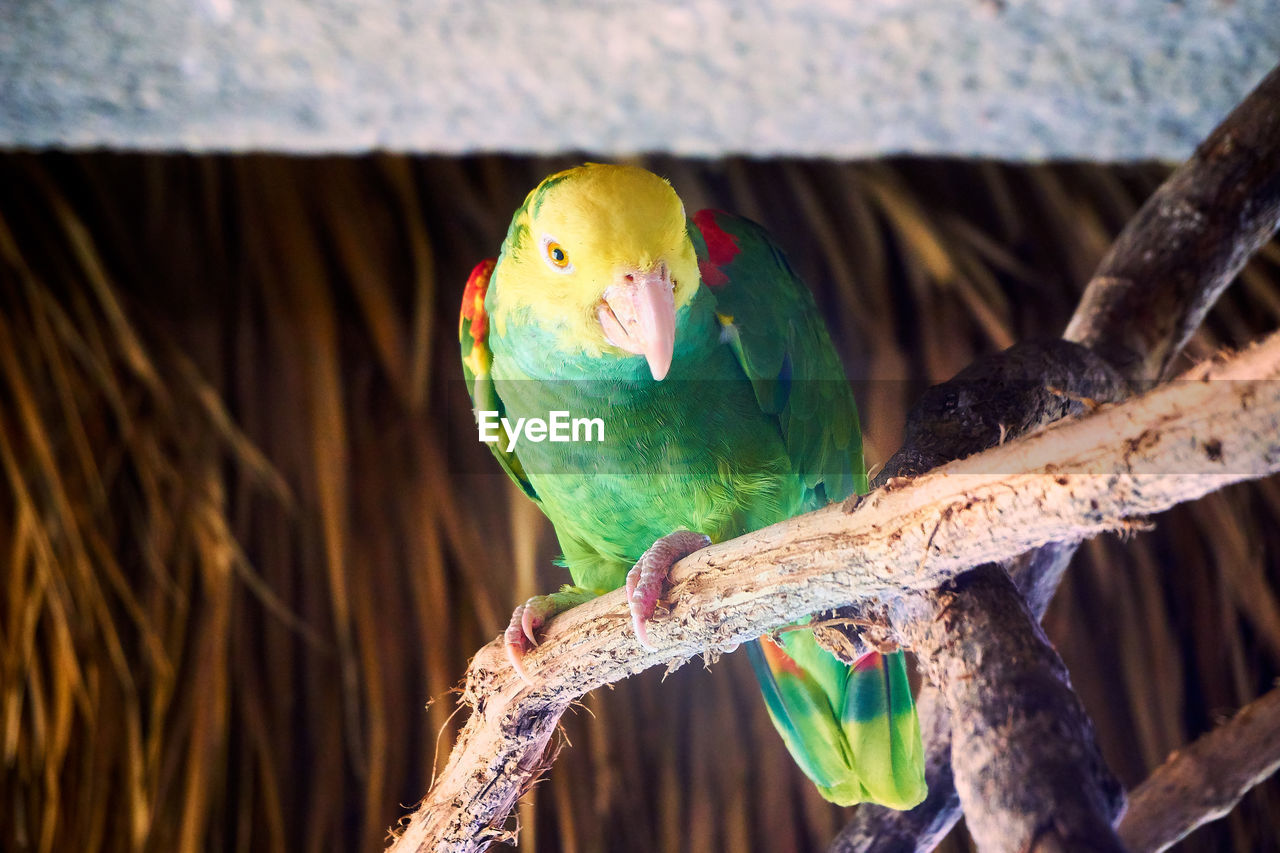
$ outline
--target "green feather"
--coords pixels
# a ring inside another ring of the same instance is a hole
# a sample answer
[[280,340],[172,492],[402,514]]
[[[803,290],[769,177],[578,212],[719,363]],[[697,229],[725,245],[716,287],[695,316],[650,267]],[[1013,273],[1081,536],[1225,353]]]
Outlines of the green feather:
[[[676,345],[669,373],[655,383],[643,357],[564,350],[563,321],[523,308],[506,312],[502,329],[489,328],[486,341],[493,365],[481,375],[464,366],[476,406],[500,410],[510,417],[544,417],[554,409],[606,420],[605,440],[600,443],[523,443],[512,453],[493,448],[503,466],[551,519],[575,587],[569,597],[617,588],[632,565],[656,539],[683,527],[722,541],[866,489],[857,407],[814,300],[763,228],[727,213],[702,211],[686,227],[703,281],[676,314]],[[826,797],[844,803],[872,800],[897,808],[911,807],[923,797],[923,752],[901,653],[889,655],[867,669],[851,669],[817,646],[809,630],[784,631],[785,655],[752,644],[749,651],[771,716],[793,756]],[[504,281],[511,248],[533,239],[521,218],[529,208],[544,213],[572,187],[577,171],[569,170],[532,192],[512,223],[493,281]],[[490,314],[501,307],[502,285],[496,285],[483,300]],[[463,357],[467,360],[474,345],[463,317]],[[612,217],[627,216],[622,200]]]

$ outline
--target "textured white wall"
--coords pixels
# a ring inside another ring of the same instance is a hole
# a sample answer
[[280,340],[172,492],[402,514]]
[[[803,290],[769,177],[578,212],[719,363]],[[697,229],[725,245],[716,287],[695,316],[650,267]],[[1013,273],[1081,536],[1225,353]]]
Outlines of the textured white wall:
[[854,0],[603,2],[580,0],[74,0],[0,0],[0,146],[353,151],[376,148],[428,152],[506,151],[539,152],[581,149],[603,155],[652,150],[707,155],[731,152],[859,157],[898,152],[1026,158],[1061,157],[1109,160],[1182,157],[1280,58],[1280,0]]

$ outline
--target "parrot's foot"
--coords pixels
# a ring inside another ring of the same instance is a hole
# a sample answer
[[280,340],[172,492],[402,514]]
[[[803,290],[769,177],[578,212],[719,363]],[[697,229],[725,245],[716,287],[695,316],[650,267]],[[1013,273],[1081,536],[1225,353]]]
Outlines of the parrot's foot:
[[627,597],[637,637],[643,646],[650,647],[647,637],[647,623],[653,615],[664,584],[674,564],[686,556],[711,544],[710,537],[687,530],[678,530],[659,539],[644,553],[627,575],[626,584]]
[[508,660],[524,681],[533,683],[522,662],[527,651],[538,646],[537,632],[553,616],[594,597],[596,593],[582,588],[566,586],[559,593],[535,596],[515,608],[508,626],[504,633],[504,642]]
[[537,646],[536,632],[554,612],[554,605],[550,596],[534,596],[525,603],[516,607],[504,635],[505,646],[508,659],[516,671],[527,683],[530,679],[523,665],[523,659],[526,651]]

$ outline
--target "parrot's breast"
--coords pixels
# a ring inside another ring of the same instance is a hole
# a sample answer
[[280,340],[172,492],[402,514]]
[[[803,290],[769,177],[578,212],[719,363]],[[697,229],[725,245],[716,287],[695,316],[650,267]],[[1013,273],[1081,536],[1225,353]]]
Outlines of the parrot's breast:
[[699,532],[719,541],[791,516],[801,509],[806,492],[801,478],[794,474],[775,419],[763,413],[730,348],[717,342],[695,357],[678,358],[667,378],[657,383],[639,373],[634,379],[531,380],[495,362],[495,384],[509,420],[551,417],[552,412],[565,412],[571,421],[601,420],[604,434],[564,441],[522,439],[514,449],[560,539],[567,564],[577,585],[605,589],[620,586],[627,570],[655,540],[681,527]]

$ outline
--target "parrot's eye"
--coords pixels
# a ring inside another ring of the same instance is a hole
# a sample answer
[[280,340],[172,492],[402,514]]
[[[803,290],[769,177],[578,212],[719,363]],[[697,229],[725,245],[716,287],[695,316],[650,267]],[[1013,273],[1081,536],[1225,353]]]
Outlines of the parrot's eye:
[[545,234],[542,241],[544,259],[557,272],[567,273],[572,271],[573,267],[564,248],[553,238]]

